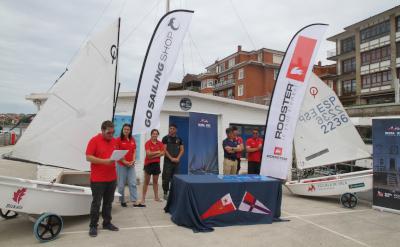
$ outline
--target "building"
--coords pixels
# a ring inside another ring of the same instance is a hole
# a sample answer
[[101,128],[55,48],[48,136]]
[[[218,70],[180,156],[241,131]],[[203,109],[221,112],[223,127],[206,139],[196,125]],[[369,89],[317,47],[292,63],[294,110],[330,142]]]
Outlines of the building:
[[334,90],[336,94],[338,94],[337,87],[337,75],[336,77],[337,72],[336,68],[336,64],[324,65],[323,66],[319,60],[318,64],[313,66],[313,73],[316,75],[323,81],[332,89]]
[[[160,113],[160,138],[168,133],[169,123],[172,121],[179,126],[183,122],[188,121],[191,113],[203,113],[213,115],[217,117],[217,126],[215,126],[217,130],[219,170],[222,174],[223,155],[222,142],[225,137],[226,139],[225,129],[233,125],[238,126],[244,140],[251,136],[253,128],[258,128],[261,135],[264,135],[264,127],[268,110],[268,106],[234,100],[185,90],[179,91],[168,91]],[[133,108],[135,93],[131,92],[120,92],[116,112],[116,116],[131,116]],[[145,155],[144,144],[150,137],[150,132],[139,136],[137,141],[138,149],[138,165],[137,172],[140,179],[143,175],[143,164]],[[61,170],[40,166],[38,168],[38,178],[42,180],[48,180],[49,177],[57,177]],[[25,98],[31,101],[36,105],[42,106],[47,101],[48,94],[45,93],[41,94],[31,94]],[[188,134],[188,128],[184,128],[178,127],[178,134],[185,142],[185,138]],[[190,152],[190,147],[185,146],[185,153],[186,155]],[[247,161],[244,156],[242,162],[245,169]],[[183,161],[181,161],[181,165],[185,166],[184,162],[190,162],[183,157]],[[172,119],[180,119],[179,123]],[[182,102],[187,103],[182,107]]]
[[397,80],[400,70],[400,5],[373,16],[344,28],[345,31],[328,38],[328,40],[336,43],[336,49],[328,52],[328,59],[337,62],[337,91],[341,100],[344,105],[356,105],[375,104],[395,102],[395,88],[398,84]]
[[243,51],[239,44],[236,52],[220,60],[215,61],[213,64],[208,66],[205,73],[198,75],[198,78],[201,82],[201,93],[210,94],[222,97],[261,104],[269,104],[270,99],[280,65],[284,56],[284,52],[264,48],[253,51]]
[[201,82],[198,78],[197,75],[191,74],[186,74],[183,79],[181,83],[170,82],[169,85],[168,90],[170,91],[185,90],[197,92],[200,92],[201,86]]

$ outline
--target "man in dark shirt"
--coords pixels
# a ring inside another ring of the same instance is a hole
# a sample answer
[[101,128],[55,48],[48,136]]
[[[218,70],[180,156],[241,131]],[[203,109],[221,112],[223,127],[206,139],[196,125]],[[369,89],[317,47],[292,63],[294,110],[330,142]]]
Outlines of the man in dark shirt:
[[224,155],[223,168],[223,174],[225,175],[229,175],[236,174],[237,170],[237,154],[236,154],[240,149],[240,147],[237,141],[234,136],[233,132],[231,128],[227,128],[226,131],[227,137],[223,142]]
[[164,162],[163,166],[162,179],[162,185],[164,193],[164,199],[167,200],[168,198],[168,194],[170,187],[170,183],[173,176],[179,169],[179,162],[184,152],[183,140],[176,135],[177,131],[177,126],[172,123],[169,127],[169,134],[162,139],[162,143],[164,144],[165,150]]

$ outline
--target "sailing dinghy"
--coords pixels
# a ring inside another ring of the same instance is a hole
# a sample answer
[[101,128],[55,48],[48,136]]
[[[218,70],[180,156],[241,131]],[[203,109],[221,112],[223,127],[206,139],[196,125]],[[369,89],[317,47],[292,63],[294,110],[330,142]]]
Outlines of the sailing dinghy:
[[[302,106],[295,134],[294,143],[297,169],[303,171],[306,169],[315,169],[337,164],[343,164],[347,162],[370,158],[370,154],[368,150],[335,93],[321,80],[314,73],[310,77],[309,85]],[[321,176],[290,181],[286,183],[286,187],[294,194],[305,196],[331,196],[340,195],[342,204],[346,207],[351,208],[357,204],[356,192],[366,191],[372,189],[372,169],[368,169],[360,171]]]
[[[86,146],[91,137],[97,133],[103,120],[112,119],[115,108],[118,55],[118,46],[120,19],[104,31],[92,37],[81,49],[67,71],[53,88],[49,97],[11,153],[5,158],[84,172],[89,170],[89,165],[86,160],[85,153]],[[39,241],[48,241],[54,239],[61,232],[63,225],[62,216],[76,216],[89,214],[92,197],[90,188],[65,184],[0,176],[0,201],[1,217],[8,219],[17,216],[17,212],[37,218],[34,227],[34,234]]]

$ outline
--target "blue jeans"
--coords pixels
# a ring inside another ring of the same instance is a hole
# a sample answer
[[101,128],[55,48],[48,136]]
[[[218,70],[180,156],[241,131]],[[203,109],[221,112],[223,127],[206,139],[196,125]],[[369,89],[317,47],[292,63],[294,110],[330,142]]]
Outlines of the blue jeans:
[[133,201],[137,201],[137,192],[136,177],[135,166],[132,167],[122,166],[118,164],[117,163],[118,184],[118,192],[122,195],[120,198],[120,202],[123,203],[125,202],[125,195],[124,197],[125,186],[128,182],[128,186],[130,194],[130,200]]

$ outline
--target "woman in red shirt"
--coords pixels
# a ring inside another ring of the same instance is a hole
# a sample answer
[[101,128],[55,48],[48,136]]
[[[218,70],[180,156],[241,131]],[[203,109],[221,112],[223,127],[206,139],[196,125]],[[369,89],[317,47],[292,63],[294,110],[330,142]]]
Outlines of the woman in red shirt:
[[141,205],[136,203],[137,199],[137,195],[136,174],[135,170],[136,154],[136,144],[135,140],[132,135],[132,130],[130,124],[124,124],[121,130],[120,137],[116,139],[117,149],[122,150],[128,150],[127,154],[125,155],[124,160],[118,161],[117,169],[118,179],[118,192],[121,194],[120,201],[122,207],[127,207],[127,203],[125,201],[125,185],[128,184],[130,195],[130,201],[133,202],[133,206],[139,206]]
[[156,128],[151,131],[151,139],[146,142],[145,145],[146,155],[144,163],[144,182],[143,186],[142,199],[140,204],[145,205],[145,199],[147,191],[148,186],[150,181],[150,176],[153,175],[153,188],[155,197],[155,201],[161,201],[158,195],[158,179],[161,172],[160,167],[160,157],[164,155],[165,152],[163,143],[158,140],[159,132]]

